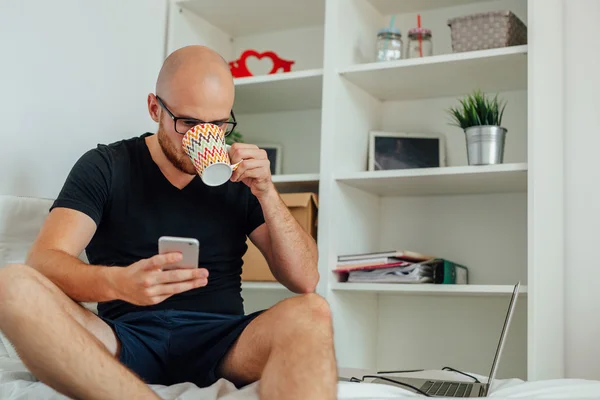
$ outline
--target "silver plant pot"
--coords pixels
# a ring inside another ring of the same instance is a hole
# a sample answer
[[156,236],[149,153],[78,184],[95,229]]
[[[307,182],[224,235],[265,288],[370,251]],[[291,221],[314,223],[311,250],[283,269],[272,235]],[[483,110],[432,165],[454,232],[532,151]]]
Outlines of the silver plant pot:
[[473,126],[464,130],[466,138],[468,163],[470,165],[479,165],[502,164],[503,160],[505,143],[506,129],[498,126]]

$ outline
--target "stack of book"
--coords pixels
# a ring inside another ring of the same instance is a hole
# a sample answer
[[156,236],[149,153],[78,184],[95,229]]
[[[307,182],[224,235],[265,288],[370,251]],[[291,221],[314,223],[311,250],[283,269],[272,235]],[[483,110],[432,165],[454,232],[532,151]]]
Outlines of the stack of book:
[[381,252],[345,255],[339,256],[335,272],[339,282],[391,283],[427,283],[450,284],[468,284],[468,272],[466,267],[444,259],[409,251],[386,251]]

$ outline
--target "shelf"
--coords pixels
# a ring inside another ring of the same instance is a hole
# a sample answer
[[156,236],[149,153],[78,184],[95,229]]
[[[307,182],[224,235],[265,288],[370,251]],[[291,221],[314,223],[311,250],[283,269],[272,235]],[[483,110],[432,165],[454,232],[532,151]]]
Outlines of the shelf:
[[318,193],[319,185],[319,174],[291,174],[289,175],[273,175],[272,179],[279,192],[311,192]]
[[[514,285],[452,285],[430,284],[400,284],[378,283],[361,283],[333,282],[330,287],[333,291],[349,291],[373,293],[388,294],[407,294],[430,295],[473,296],[489,296],[512,295],[514,289]],[[527,295],[527,286],[521,285],[520,291],[520,295]]]
[[420,12],[428,10],[451,7],[467,4],[489,1],[491,0],[453,0],[450,2],[447,0],[404,0],[400,1],[396,0],[368,0],[380,13],[384,15],[399,14],[415,12]]
[[352,66],[338,71],[343,77],[380,100],[411,100],[438,97],[462,95],[477,88],[485,92],[496,92],[512,90],[525,90],[527,86],[527,45],[504,48],[433,56],[424,58],[372,63]]
[[298,110],[309,109],[317,109],[321,107],[322,93],[322,81],[323,73],[322,69],[309,70],[240,78],[235,78],[235,100],[234,111],[239,114]]
[[210,23],[233,37],[237,37],[269,32],[294,29],[303,27],[324,25],[324,0],[254,0],[250,1],[228,0],[187,0],[176,3],[181,7],[195,13]]
[[358,172],[350,174],[341,174],[336,177],[337,181],[364,191],[383,196],[414,196],[437,195],[476,194],[522,192],[527,191],[527,163],[522,163],[481,166],[465,166],[400,170]]
[[286,291],[289,290],[278,282],[269,282],[247,281],[242,281],[242,290],[261,290]]
[[271,180],[275,183],[319,183],[319,174],[290,174],[288,175],[273,175]]

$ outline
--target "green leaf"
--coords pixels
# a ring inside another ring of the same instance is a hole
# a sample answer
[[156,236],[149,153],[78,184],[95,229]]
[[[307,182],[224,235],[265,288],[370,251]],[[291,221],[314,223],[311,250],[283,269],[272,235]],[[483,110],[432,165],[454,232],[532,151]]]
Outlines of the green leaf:
[[451,125],[459,126],[463,129],[473,126],[484,125],[490,125],[501,126],[504,110],[507,103],[499,101],[497,93],[494,97],[488,96],[480,90],[476,89],[470,94],[459,100],[460,107],[452,107],[447,110],[452,120]]
[[506,102],[504,102],[504,104],[500,112],[498,119],[498,126],[501,126],[502,122],[502,120],[504,112],[506,106]]

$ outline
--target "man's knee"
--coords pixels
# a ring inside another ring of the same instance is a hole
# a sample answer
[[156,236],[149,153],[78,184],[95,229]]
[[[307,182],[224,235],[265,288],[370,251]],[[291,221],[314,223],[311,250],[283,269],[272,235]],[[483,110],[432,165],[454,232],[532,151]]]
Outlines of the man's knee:
[[299,297],[300,301],[298,308],[309,313],[312,320],[322,320],[327,321],[331,320],[331,313],[329,305],[327,301],[323,297],[319,295],[314,293],[309,293],[311,294],[306,294]]
[[313,329],[317,326],[331,326],[331,313],[330,308],[326,300],[322,297],[313,293],[302,295],[287,300],[287,305],[282,311],[282,324],[299,332]]

